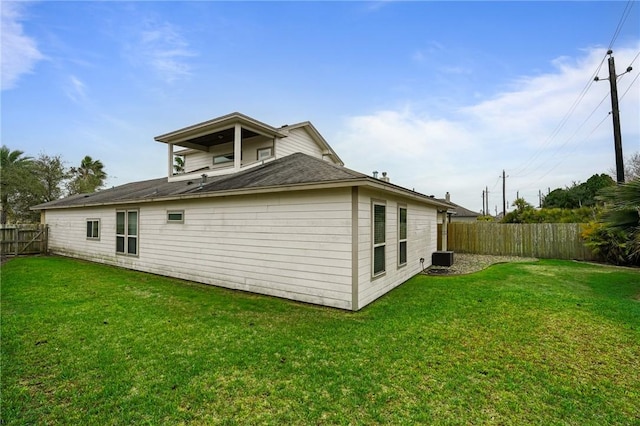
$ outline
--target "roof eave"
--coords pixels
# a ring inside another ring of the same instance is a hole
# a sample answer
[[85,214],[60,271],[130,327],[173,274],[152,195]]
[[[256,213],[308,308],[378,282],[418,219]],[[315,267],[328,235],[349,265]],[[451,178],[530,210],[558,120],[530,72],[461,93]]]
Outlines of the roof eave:
[[237,112],[196,124],[155,137],[155,141],[166,143],[177,143],[185,141],[204,134],[227,129],[238,123],[246,128],[268,136],[277,137],[285,137],[285,134],[280,130],[247,116]]
[[156,197],[151,197],[143,199],[117,200],[106,202],[86,203],[68,206],[52,206],[40,205],[31,207],[32,211],[66,209],[96,207],[114,205],[125,205],[184,200],[211,198],[230,196],[307,190],[339,188],[357,186],[366,186],[374,189],[386,191],[437,207],[448,207],[444,203],[422,194],[369,177],[355,178],[331,181],[269,186],[254,188],[247,188],[227,190],[223,190],[212,192],[193,193]]

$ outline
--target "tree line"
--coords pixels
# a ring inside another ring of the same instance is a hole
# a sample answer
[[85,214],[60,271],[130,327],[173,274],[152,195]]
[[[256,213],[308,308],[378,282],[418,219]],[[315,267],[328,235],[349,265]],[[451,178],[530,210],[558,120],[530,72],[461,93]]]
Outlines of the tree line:
[[81,161],[79,166],[66,167],[62,158],[58,155],[52,156],[42,153],[35,157],[28,156],[21,150],[12,150],[4,144],[0,149],[0,223],[31,223],[39,221],[39,213],[30,210],[31,206],[51,201],[70,195],[95,192],[103,187],[107,178],[103,163],[87,155]]

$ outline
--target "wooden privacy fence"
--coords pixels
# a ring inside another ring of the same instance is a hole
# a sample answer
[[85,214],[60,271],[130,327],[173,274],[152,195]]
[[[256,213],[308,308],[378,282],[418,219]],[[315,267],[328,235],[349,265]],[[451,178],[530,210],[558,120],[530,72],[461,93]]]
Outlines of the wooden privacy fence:
[[485,222],[475,223],[449,223],[448,230],[447,249],[455,252],[466,253],[560,259],[592,260],[596,258],[588,247],[586,247],[580,235],[582,224],[566,223],[512,224],[505,224]]
[[48,230],[45,225],[0,225],[0,252],[1,256],[29,254],[47,253]]

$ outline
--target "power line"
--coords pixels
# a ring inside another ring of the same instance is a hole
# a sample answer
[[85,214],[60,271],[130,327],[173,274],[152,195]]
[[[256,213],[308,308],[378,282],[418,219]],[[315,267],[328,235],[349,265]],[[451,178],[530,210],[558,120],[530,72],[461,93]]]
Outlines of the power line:
[[[541,165],[530,172],[522,175],[536,161],[551,142],[559,133],[566,124],[571,116],[575,111],[584,98],[601,69],[606,58],[607,54],[605,54],[602,59],[596,70],[592,75],[589,80],[563,118],[545,141],[534,153],[527,161],[520,166],[512,170],[515,175],[522,176],[530,175],[543,166]],[[628,0],[622,13],[610,42],[608,50],[611,50],[625,24],[628,17],[635,2],[632,0]],[[580,129],[584,122],[569,139],[562,144],[560,148],[564,147],[575,135]],[[589,115],[590,118],[603,101],[601,101],[598,105]],[[632,63],[638,58],[639,52],[633,60]]]
[[613,46],[619,35],[629,15],[634,4],[634,0],[628,0],[626,5],[615,31],[609,44],[608,50],[612,50]]
[[[587,118],[586,118],[569,138],[553,152],[552,157],[555,157],[566,144],[576,137],[579,132],[590,119],[611,93],[610,90],[592,111]],[[612,112],[610,111],[604,119],[586,136],[585,140],[588,140]],[[640,74],[637,74],[625,91],[619,100],[623,98],[637,80]],[[546,176],[565,160],[563,158],[541,177],[540,179]],[[629,66],[626,72],[616,77],[621,81],[629,71],[631,67]],[[631,64],[640,56],[640,52],[639,52],[632,61]],[[538,167],[537,169],[523,176],[531,174],[542,167]]]
[[[611,113],[608,113],[591,131],[585,138],[584,140],[587,141],[595,132],[608,118]],[[553,166],[544,174],[538,178],[538,181],[540,181],[548,175],[554,170],[561,164],[565,161],[565,158],[563,158],[559,161]]]
[[567,112],[545,141],[528,160],[521,166],[511,171],[516,174],[520,174],[527,170],[532,163],[541,155],[544,150],[559,133],[566,124],[571,116],[575,111],[584,98],[594,82],[594,77],[596,77],[602,67],[607,55],[605,53],[600,63],[583,88]]
[[627,88],[624,93],[620,96],[619,100],[622,100],[627,93],[640,76],[640,73],[638,73]]

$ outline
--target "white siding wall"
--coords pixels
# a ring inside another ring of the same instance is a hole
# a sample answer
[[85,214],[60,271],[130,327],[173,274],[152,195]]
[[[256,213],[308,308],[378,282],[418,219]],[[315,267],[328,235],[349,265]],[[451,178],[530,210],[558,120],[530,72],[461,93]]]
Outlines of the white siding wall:
[[[183,279],[351,310],[351,188],[294,193],[270,194],[165,203],[141,204],[139,208],[139,257],[115,256],[115,208],[51,210],[46,213],[46,220],[50,227],[50,248],[52,252]],[[86,241],[86,218],[101,218],[101,241]],[[184,224],[166,224],[166,210],[184,210]]]
[[213,157],[211,153],[207,152],[199,151],[198,152],[190,153],[185,156],[185,171],[188,172],[211,166]]
[[[45,212],[45,221],[49,226],[49,248],[52,253],[75,257],[80,257],[84,259],[104,263],[115,264],[116,260],[115,249],[115,237],[116,225],[115,208],[107,207],[98,207],[94,208],[53,210]],[[87,240],[86,235],[86,219],[100,219],[99,240]]]
[[[234,152],[234,146],[233,142],[223,144],[214,146],[210,148],[208,152],[202,151],[193,152],[185,155],[185,171],[188,172],[205,167],[215,168],[224,167],[233,167],[233,162],[213,166],[213,159],[214,157]],[[253,163],[257,161],[257,150],[262,148],[273,147],[274,144],[273,139],[262,136],[258,136],[252,138],[244,139],[242,145],[242,164],[244,165]]]
[[[359,307],[360,309],[404,282],[421,271],[420,258],[425,258],[424,264],[425,268],[431,265],[431,254],[436,251],[437,239],[437,210],[433,207],[426,206],[401,198],[391,197],[387,194],[364,190],[360,190],[359,195],[359,238],[358,242],[359,256],[358,284],[359,290]],[[371,237],[372,233],[371,222],[372,199],[386,202],[386,271],[384,275],[372,278],[372,250]],[[398,267],[398,204],[403,204],[407,209],[407,262],[405,266]]]
[[306,131],[302,128],[298,128],[290,131],[289,136],[278,140],[276,147],[276,158],[281,158],[291,154],[300,152],[314,157],[321,158],[323,153],[321,149]]

